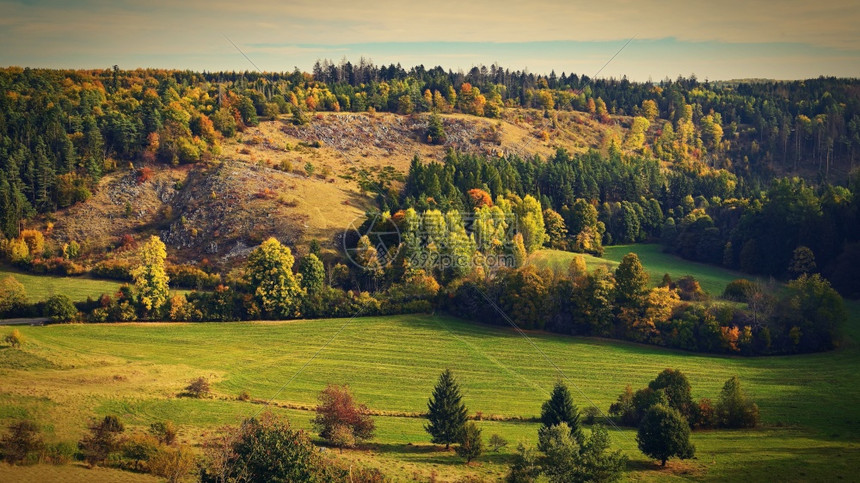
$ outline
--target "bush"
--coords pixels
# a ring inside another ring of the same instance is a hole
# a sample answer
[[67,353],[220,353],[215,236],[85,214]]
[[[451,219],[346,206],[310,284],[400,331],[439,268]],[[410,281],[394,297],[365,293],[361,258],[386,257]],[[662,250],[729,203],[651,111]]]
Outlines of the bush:
[[702,301],[708,298],[706,293],[701,288],[700,283],[692,276],[688,275],[680,278],[674,284],[678,290],[681,300],[688,301]]
[[148,463],[151,457],[155,455],[158,451],[158,441],[150,435],[140,434],[134,434],[122,441],[121,448],[123,458],[132,462],[131,469],[138,471],[142,471],[144,463]]
[[68,296],[61,294],[50,296],[46,303],[44,309],[44,315],[51,318],[52,321],[56,323],[70,322],[76,319],[78,314],[77,308]]
[[747,279],[737,279],[727,284],[722,296],[724,299],[741,302],[748,302],[748,295],[752,290],[755,284]]
[[593,481],[613,481],[619,479],[628,459],[619,451],[609,453],[610,440],[607,430],[599,425],[595,426],[590,436],[577,439],[573,436],[570,429],[565,423],[547,428],[542,428],[539,434],[539,448],[545,455],[541,460],[541,470],[550,482]]
[[583,410],[583,422],[590,425],[595,423],[602,416],[600,409],[594,406],[589,406]]
[[178,448],[160,448],[150,457],[148,465],[151,474],[164,478],[171,483],[183,480],[187,476],[195,469],[196,464],[196,460],[191,450],[183,445]]
[[638,418],[633,401],[634,393],[629,383],[625,388],[625,391],[618,397],[616,402],[611,404],[609,410],[610,415],[618,420],[621,425],[628,426],[636,426],[638,423]]
[[14,348],[20,348],[24,341],[24,337],[18,329],[13,329],[11,333],[10,333],[4,338],[4,342],[5,342]]
[[470,421],[465,425],[461,442],[455,449],[455,452],[469,463],[474,459],[480,456],[483,452],[483,441],[481,431],[475,423]]
[[172,421],[166,421],[162,422],[157,422],[150,425],[149,433],[157,439],[160,444],[167,445],[172,445],[176,441],[177,433],[175,426]]
[[221,283],[220,275],[216,274],[210,274],[197,267],[190,265],[168,265],[166,268],[167,275],[169,276],[171,288],[179,287],[202,290],[209,290],[213,289]]
[[734,376],[725,383],[720,395],[715,409],[716,419],[721,427],[730,428],[751,428],[757,426],[759,419],[759,410],[757,405],[746,396],[741,387],[740,382],[737,376]]
[[188,386],[186,386],[184,394],[190,397],[199,398],[204,398],[209,396],[211,391],[210,384],[206,378],[202,377],[198,377],[197,379],[192,380]]
[[328,473],[328,464],[304,432],[292,429],[287,421],[278,418],[268,411],[259,417],[245,420],[239,428],[231,429],[227,434],[208,446],[206,453],[207,459],[201,470],[200,481],[204,483],[226,481],[281,481],[329,481],[333,479]]
[[502,448],[508,446],[508,441],[501,436],[497,434],[493,434],[490,438],[488,442],[489,447],[492,451],[497,452]]
[[85,461],[91,466],[103,463],[114,453],[120,449],[118,437],[124,430],[124,426],[115,416],[109,415],[102,420],[94,422],[89,427],[90,433],[81,440],[77,445],[83,454]]
[[535,481],[542,471],[538,463],[538,458],[534,449],[525,446],[520,442],[517,448],[517,452],[514,456],[514,461],[510,468],[509,472],[505,478],[506,482],[514,483],[531,482]]
[[90,271],[93,276],[119,280],[126,281],[131,281],[132,279],[131,271],[132,267],[130,263],[122,260],[117,260],[105,260],[96,264]]
[[32,463],[36,461],[33,455],[43,448],[43,443],[40,434],[39,428],[34,421],[24,420],[12,424],[9,428],[9,432],[0,439],[0,445],[4,460],[11,464],[26,463]]
[[690,421],[691,427],[701,429],[715,428],[718,424],[715,408],[710,399],[703,397],[695,407],[693,416]]
[[249,401],[250,399],[250,395],[247,391],[243,391],[238,395],[237,399],[240,401]]
[[60,257],[50,257],[52,258],[36,259],[32,261],[28,268],[32,272],[38,274],[76,275],[82,274],[86,271],[83,266],[72,261],[64,259]]
[[55,465],[62,465],[67,464],[74,460],[77,452],[77,449],[73,443],[67,442],[60,442],[52,444],[46,445],[42,453],[42,462]]

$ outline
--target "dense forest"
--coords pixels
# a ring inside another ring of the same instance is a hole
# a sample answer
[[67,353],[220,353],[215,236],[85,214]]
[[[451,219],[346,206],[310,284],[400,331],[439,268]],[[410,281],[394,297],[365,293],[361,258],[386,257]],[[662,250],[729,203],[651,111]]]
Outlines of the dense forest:
[[730,170],[746,186],[767,185],[774,173],[799,172],[816,183],[827,180],[844,184],[860,146],[860,81],[828,78],[789,82],[721,83],[699,82],[695,77],[644,83],[553,74],[544,76],[497,67],[475,67],[467,73],[417,66],[407,71],[398,66],[377,66],[363,60],[359,64],[322,62],[311,73],[196,73],[188,71],[118,70],[69,71],[7,68],[0,72],[0,230],[7,237],[16,236],[20,220],[86,199],[102,174],[132,162],[158,160],[169,163],[192,163],[218,154],[220,140],[264,118],[290,113],[294,122],[307,122],[307,112],[322,111],[458,112],[489,117],[501,117],[506,109],[518,107],[589,112],[603,123],[629,122],[632,131],[627,139],[618,139],[615,148],[633,151],[683,170],[698,170],[700,165]]
[[856,180],[848,187],[825,184],[816,188],[797,178],[778,178],[767,188],[747,185],[743,179],[725,170],[704,169],[698,172],[663,169],[651,158],[613,154],[606,158],[595,152],[576,156],[560,151],[548,160],[495,159],[450,153],[442,163],[424,164],[417,158],[411,166],[402,196],[402,206],[424,210],[435,207],[444,211],[462,211],[471,209],[474,189],[485,191],[490,200],[510,192],[519,196],[534,195],[545,209],[543,217],[545,223],[557,220],[556,226],[549,230],[549,246],[601,255],[603,245],[659,240],[670,250],[685,258],[742,270],[749,273],[788,278],[802,272],[792,264],[798,256],[826,275],[846,294],[855,295],[859,289],[854,268],[860,255],[860,197],[854,195],[860,187]]

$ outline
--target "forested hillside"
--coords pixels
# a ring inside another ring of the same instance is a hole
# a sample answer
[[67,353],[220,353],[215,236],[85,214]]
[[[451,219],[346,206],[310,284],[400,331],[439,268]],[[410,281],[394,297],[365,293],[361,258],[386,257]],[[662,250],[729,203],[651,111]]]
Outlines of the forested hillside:
[[[48,212],[88,198],[96,181],[106,172],[127,166],[128,162],[157,161],[174,164],[191,163],[218,156],[220,141],[263,119],[288,113],[295,123],[305,123],[315,111],[385,111],[409,114],[432,110],[501,118],[511,108],[540,108],[551,120],[557,111],[582,111],[604,124],[623,123],[632,129],[625,137],[605,142],[675,165],[702,163],[766,182],[773,173],[797,172],[817,181],[823,179],[844,183],[860,143],[860,82],[826,78],[795,82],[701,83],[694,78],[645,83],[561,75],[542,76],[499,68],[476,67],[466,73],[416,67],[408,71],[398,66],[379,67],[364,61],[358,64],[322,62],[310,73],[197,73],[185,71],[123,70],[65,71],[7,68],[0,71],[0,136],[0,207],[2,230],[7,237],[17,235],[17,222],[37,212]],[[562,135],[566,127],[556,122],[535,135],[548,139]]]
[[[700,82],[693,77],[650,83],[514,72],[495,66],[457,73],[433,68],[323,62],[309,73],[206,73],[154,70],[63,71],[7,68],[0,71],[0,220],[7,259],[23,267],[35,264],[40,270],[74,273],[89,269],[71,261],[89,250],[88,263],[114,257],[148,232],[157,232],[174,251],[187,250],[193,262],[206,262],[204,254],[223,257],[243,256],[268,236],[277,235],[291,245],[306,242],[309,217],[346,222],[370,206],[370,192],[382,213],[407,209],[470,212],[501,197],[533,195],[550,246],[600,254],[603,245],[658,240],[685,258],[785,278],[817,269],[846,294],[860,294],[856,276],[850,269],[860,256],[858,180],[850,175],[860,142],[860,81],[829,78],[792,82]],[[323,196],[307,213],[294,210],[312,196]],[[310,237],[330,237],[333,233],[311,226]],[[412,149],[416,155],[408,171],[403,160]],[[46,215],[29,230],[21,230],[38,214]],[[348,182],[359,185],[354,195],[342,189]],[[90,221],[108,217],[111,223],[94,227]],[[122,203],[122,214],[101,208]],[[528,252],[544,242],[525,240]],[[372,159],[369,169],[355,160]],[[364,113],[344,117],[343,110]]]

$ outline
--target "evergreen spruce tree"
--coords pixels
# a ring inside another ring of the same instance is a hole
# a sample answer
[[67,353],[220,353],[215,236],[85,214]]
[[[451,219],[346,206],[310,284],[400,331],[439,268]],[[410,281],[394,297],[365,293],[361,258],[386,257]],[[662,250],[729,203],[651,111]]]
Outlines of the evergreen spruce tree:
[[467,409],[463,403],[459,387],[450,369],[446,369],[440,376],[439,380],[428,403],[428,418],[429,422],[424,429],[432,436],[431,442],[438,444],[446,444],[446,451],[452,443],[458,443],[462,439],[467,419]]
[[542,431],[565,422],[570,429],[572,435],[580,442],[582,441],[582,431],[579,412],[566,385],[559,380],[555,385],[551,394],[550,399],[543,403],[541,410]]

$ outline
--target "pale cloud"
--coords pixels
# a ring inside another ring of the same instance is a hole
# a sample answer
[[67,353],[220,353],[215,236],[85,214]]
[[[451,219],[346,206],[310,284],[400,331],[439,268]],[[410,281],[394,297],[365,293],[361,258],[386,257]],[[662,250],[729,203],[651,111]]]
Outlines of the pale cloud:
[[[700,43],[718,46],[724,53],[761,45],[763,49],[779,44],[805,46],[816,50],[791,61],[795,65],[779,65],[771,60],[789,61],[783,51],[761,62],[779,77],[825,74],[856,75],[860,72],[860,7],[856,0],[785,1],[780,2],[675,0],[652,2],[620,0],[589,1],[543,0],[528,2],[509,0],[464,2],[460,0],[357,2],[353,0],[307,0],[248,2],[209,0],[131,2],[126,0],[38,1],[0,1],[0,64],[95,67],[116,64],[131,67],[144,60],[152,65],[207,69],[248,67],[222,36],[228,36],[266,70],[281,70],[286,64],[309,68],[315,57],[369,56],[406,65],[466,61],[477,63],[507,62],[518,68],[527,64],[532,71],[555,69],[591,74],[630,36],[638,39],[605,73],[615,75],[628,65],[630,77],[641,78],[649,62],[648,75],[676,75],[722,67],[733,73],[745,66],[759,70],[753,62],[698,59],[693,54],[679,55],[676,49]],[[566,52],[556,50],[546,58],[535,41],[605,42],[603,49]],[[633,56],[641,43],[668,38],[678,39],[661,50],[645,49],[649,57],[641,62]],[[506,53],[503,45],[495,50],[473,50],[469,44],[534,45],[534,52]],[[422,44],[454,42],[465,46],[455,53],[443,44],[435,52]],[[411,53],[410,45],[423,48]]]

